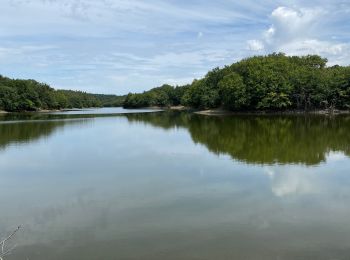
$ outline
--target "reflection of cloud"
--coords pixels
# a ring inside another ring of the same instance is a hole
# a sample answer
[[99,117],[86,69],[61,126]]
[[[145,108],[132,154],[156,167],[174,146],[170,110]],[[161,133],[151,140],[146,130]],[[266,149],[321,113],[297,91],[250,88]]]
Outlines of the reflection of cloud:
[[[321,167],[304,167],[300,165],[290,165],[288,166],[265,167],[264,170],[271,180],[271,189],[275,196],[281,197],[289,195],[300,195],[311,194],[316,192],[320,192],[323,186],[320,181],[319,175],[321,174]],[[338,162],[348,160],[347,156],[343,153],[339,152],[329,152],[326,157],[326,163]]]
[[291,168],[286,170],[282,169],[276,169],[266,168],[265,171],[271,180],[271,189],[275,196],[282,197],[289,195],[300,195],[314,193],[318,189],[316,180],[310,172],[300,167]]
[[347,158],[347,157],[344,153],[338,152],[330,152],[327,156],[326,161],[329,162],[336,162],[340,161],[348,159]]

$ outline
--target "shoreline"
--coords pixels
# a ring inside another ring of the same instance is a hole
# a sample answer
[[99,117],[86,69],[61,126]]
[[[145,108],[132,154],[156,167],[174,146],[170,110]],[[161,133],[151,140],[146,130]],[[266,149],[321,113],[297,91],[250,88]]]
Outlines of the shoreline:
[[102,107],[88,107],[86,108],[69,108],[59,109],[55,109],[49,110],[51,109],[41,109],[34,111],[8,111],[0,110],[0,114],[8,114],[25,113],[44,113],[61,112],[79,111],[90,110],[88,109],[93,109],[104,108]]
[[211,116],[237,115],[327,115],[334,116],[332,115],[350,114],[350,110],[335,110],[331,112],[332,111],[326,110],[314,110],[306,111],[298,110],[276,111],[231,111],[220,109],[210,109],[206,110],[194,111],[195,114]]
[[211,115],[215,116],[224,115],[280,115],[278,114],[285,115],[293,115],[293,114],[297,115],[308,114],[313,115],[317,114],[318,115],[331,115],[350,114],[350,110],[341,110],[335,109],[331,111],[327,109],[319,109],[306,111],[302,110],[286,110],[282,111],[265,110],[233,111],[222,109],[224,108],[206,109],[202,110],[184,106],[180,105],[181,106],[168,106],[164,107],[160,106],[142,107],[138,108],[129,108],[125,107],[124,109],[157,109],[165,111],[183,111],[190,112],[195,114],[204,115]]
[[[241,115],[325,115],[329,116],[338,115],[350,114],[350,110],[338,110],[336,109],[332,111],[326,109],[320,110],[321,109],[308,111],[300,110],[273,111],[266,111],[262,110],[258,111],[231,111],[220,108],[213,109],[209,109],[201,110],[183,106],[179,105],[180,106],[169,106],[167,107],[155,106],[140,108],[123,108],[126,109],[150,109],[166,111],[179,111],[188,112],[200,115],[211,116],[218,116]],[[49,110],[45,109],[41,110],[33,111],[7,112],[9,111],[0,110],[0,115],[10,114],[15,113],[42,113],[63,112],[76,111],[92,109],[94,108],[84,108],[80,109],[74,108],[66,109],[61,109]]]
[[189,107],[181,106],[169,106],[165,107],[157,106],[146,107],[134,108],[123,108],[126,109],[157,109],[165,111],[179,111],[188,112],[200,115],[215,116],[238,115],[335,115],[350,114],[350,110],[339,110],[335,109],[331,111],[327,109],[321,109],[305,111],[303,110],[288,110],[282,111],[264,110],[242,111],[234,111],[226,110],[221,108],[201,110]]
[[336,110],[331,111],[326,109],[320,110],[321,109],[315,110],[311,110],[307,111],[301,110],[296,110],[274,111],[266,111],[262,110],[258,111],[231,111],[220,108],[212,109],[199,110],[187,107],[181,106],[172,106],[170,107],[158,107],[161,109],[175,111],[186,111],[191,112],[195,114],[212,116],[235,115],[303,115],[301,114],[310,115],[331,115],[350,114],[350,110]]

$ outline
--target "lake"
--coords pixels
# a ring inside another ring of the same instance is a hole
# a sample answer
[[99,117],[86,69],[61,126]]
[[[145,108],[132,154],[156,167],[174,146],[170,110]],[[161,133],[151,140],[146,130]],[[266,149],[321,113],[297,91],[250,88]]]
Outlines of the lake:
[[0,233],[5,236],[19,225],[24,225],[11,242],[18,245],[6,259],[12,260],[141,259],[159,260],[204,259],[282,260],[287,259],[350,259],[350,116],[344,115],[335,117],[294,115],[228,116],[212,117],[180,112],[157,112],[150,110],[126,110],[116,109],[74,111],[63,113],[35,114],[9,114],[0,116]]

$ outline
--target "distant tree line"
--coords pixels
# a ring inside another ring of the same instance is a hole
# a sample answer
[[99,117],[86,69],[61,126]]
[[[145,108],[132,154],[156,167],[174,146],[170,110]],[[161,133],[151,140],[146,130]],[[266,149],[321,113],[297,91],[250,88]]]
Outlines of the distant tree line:
[[350,67],[335,66],[327,67],[327,59],[315,55],[301,56],[287,56],[282,53],[274,53],[267,56],[256,56],[242,60],[224,68],[216,68],[208,73],[204,78],[194,81],[189,85],[173,87],[169,85],[164,85],[139,94],[127,94],[123,106],[129,108],[134,108],[152,106],[167,106],[182,105],[199,109],[224,108],[230,110],[243,111],[266,110],[288,110],[292,109],[299,110],[324,109],[350,109]]
[[11,79],[0,75],[0,110],[11,111],[9,112],[20,111],[36,111],[42,109],[50,109],[77,108],[97,107],[108,106],[120,106],[124,103],[125,96],[104,95],[98,94],[91,94],[80,91],[64,90],[55,90],[48,85],[43,83],[40,83],[34,80]]
[[174,105],[174,106],[182,104],[182,99],[186,91],[189,86],[175,87],[165,84],[165,85],[146,91],[142,93],[138,93],[134,94],[130,93],[127,95],[123,104],[127,108],[138,108],[142,107],[161,106],[161,107],[170,106]]

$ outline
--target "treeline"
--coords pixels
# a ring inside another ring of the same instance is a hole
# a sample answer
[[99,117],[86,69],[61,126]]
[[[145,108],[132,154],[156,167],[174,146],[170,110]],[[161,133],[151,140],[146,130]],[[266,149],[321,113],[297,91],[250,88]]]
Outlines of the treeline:
[[216,68],[208,73],[205,77],[199,80],[194,80],[190,85],[174,87],[167,85],[139,94],[128,94],[124,103],[124,107],[168,106],[181,105],[199,109],[221,108],[240,111],[269,110],[285,110],[338,109],[350,109],[350,67],[335,66],[327,67],[327,60],[317,55],[299,56],[287,56],[281,53],[265,56],[257,56],[245,59],[224,68]]
[[90,94],[92,95],[100,101],[103,107],[122,107],[126,97],[126,95],[120,96],[115,95],[97,94]]
[[168,106],[174,106],[182,104],[182,99],[188,86],[176,87],[171,86],[167,84],[150,90],[142,93],[136,94],[129,93],[126,97],[123,106],[127,108],[137,108],[144,107],[159,106],[163,107]]
[[11,79],[0,75],[0,110],[3,110],[11,112],[18,111],[28,111],[47,110],[69,108],[83,108],[92,107],[115,106],[121,106],[126,98],[122,96],[91,94],[80,91],[62,90],[55,90],[48,85],[43,83],[40,83],[34,80]]

